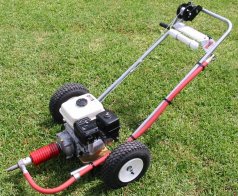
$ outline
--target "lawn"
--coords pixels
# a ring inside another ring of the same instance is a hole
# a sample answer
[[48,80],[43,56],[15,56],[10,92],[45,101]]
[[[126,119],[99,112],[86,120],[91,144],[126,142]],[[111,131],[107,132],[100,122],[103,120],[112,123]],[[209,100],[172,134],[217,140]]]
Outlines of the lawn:
[[[58,87],[67,82],[78,82],[83,84],[97,97],[139,57],[161,34],[163,30],[159,25],[160,21],[168,22],[174,17],[178,6],[185,1],[178,0],[174,1],[156,0],[111,1],[41,0],[0,0],[0,139],[0,195],[38,195],[25,181],[20,171],[8,173],[4,170],[14,164],[21,158],[28,156],[29,152],[55,140],[55,135],[62,128],[52,122],[48,109],[48,104],[51,96]],[[212,62],[173,102],[159,120],[153,126],[147,134],[138,139],[148,146],[152,155],[151,164],[146,174],[141,180],[126,187],[116,190],[107,189],[95,172],[87,175],[59,195],[236,195],[238,191],[238,54],[238,27],[237,15],[238,0],[212,1],[197,0],[193,2],[229,18],[234,26],[232,33],[216,51],[216,61]],[[134,131],[138,125],[159,103],[192,67],[202,54],[202,50],[194,51],[172,39],[168,39],[147,58],[141,67],[115,90],[105,101],[105,107],[114,111],[121,118],[120,144]],[[61,156],[37,167],[29,167],[29,170],[40,185],[52,187],[56,186],[68,178],[70,172],[79,167],[78,159],[66,160]],[[193,21],[194,26],[217,39],[224,31],[227,26],[202,14]]]

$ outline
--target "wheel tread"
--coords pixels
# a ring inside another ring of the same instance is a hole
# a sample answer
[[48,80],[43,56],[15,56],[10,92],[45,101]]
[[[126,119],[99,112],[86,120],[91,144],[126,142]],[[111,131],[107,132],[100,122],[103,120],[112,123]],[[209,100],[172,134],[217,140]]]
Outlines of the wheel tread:
[[61,103],[64,96],[71,92],[77,92],[75,91],[81,92],[78,94],[85,94],[89,92],[82,84],[76,83],[66,83],[55,92],[51,98],[49,104],[49,109],[54,121],[60,123],[62,122],[62,118],[57,114],[59,112],[57,111],[56,111],[60,106],[57,104]]
[[116,184],[111,183],[110,179],[111,179],[112,172],[115,170],[118,163],[121,160],[129,153],[131,153],[137,151],[146,151],[146,153],[150,155],[148,148],[143,144],[137,141],[132,141],[134,142],[127,142],[118,146],[110,155],[106,160],[102,168],[101,176],[106,185],[112,188],[117,188],[121,187]]

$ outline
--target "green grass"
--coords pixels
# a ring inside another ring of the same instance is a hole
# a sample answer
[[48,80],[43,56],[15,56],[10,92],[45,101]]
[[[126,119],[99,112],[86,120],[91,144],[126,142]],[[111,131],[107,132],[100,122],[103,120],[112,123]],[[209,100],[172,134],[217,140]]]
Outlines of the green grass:
[[[135,0],[131,1],[84,1],[68,0],[56,1],[50,0],[46,1],[26,0],[22,1],[6,0],[0,0],[0,139],[0,195],[39,195],[28,186],[19,170],[6,174],[5,169],[27,155],[31,150],[47,144],[55,139],[55,134],[60,131],[60,126],[53,123],[48,110],[48,102],[53,92],[61,85],[67,82],[79,82],[87,86],[92,94],[98,96],[138,58],[161,34],[160,21],[169,22],[174,16],[178,5],[184,2],[178,0],[168,3],[164,0],[158,1]],[[138,140],[149,146],[153,158],[149,170],[141,180],[126,187],[116,190],[108,190],[93,172],[59,195],[236,195],[238,191],[238,59],[237,40],[238,42],[237,1],[198,1],[194,2],[229,18],[235,26],[232,33],[216,52],[217,59],[188,86],[175,100],[149,132]],[[137,126],[158,104],[189,70],[201,55],[201,51],[192,52],[186,46],[180,45],[175,40],[169,39],[146,59],[142,66],[111,94],[105,102],[105,106],[114,111],[120,117],[122,125],[120,140],[121,143],[132,133]],[[70,172],[78,167],[78,160],[65,160],[62,156],[38,167],[29,169],[38,183],[44,186],[56,186],[68,178]],[[203,15],[194,20],[194,25],[216,38],[224,31],[226,26]]]

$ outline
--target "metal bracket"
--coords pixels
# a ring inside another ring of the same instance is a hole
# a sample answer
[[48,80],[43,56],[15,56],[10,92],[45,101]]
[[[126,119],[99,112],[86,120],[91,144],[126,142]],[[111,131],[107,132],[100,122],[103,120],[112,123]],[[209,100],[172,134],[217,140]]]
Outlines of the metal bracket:
[[182,4],[178,7],[177,12],[178,18],[179,18],[185,21],[192,21],[199,13],[203,8],[199,5],[194,5],[190,2]]

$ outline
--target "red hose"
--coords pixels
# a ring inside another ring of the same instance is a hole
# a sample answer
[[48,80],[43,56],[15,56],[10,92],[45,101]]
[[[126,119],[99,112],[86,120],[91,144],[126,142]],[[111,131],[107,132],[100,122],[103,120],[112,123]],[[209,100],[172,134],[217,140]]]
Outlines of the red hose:
[[[28,182],[32,188],[41,193],[46,194],[54,194],[59,192],[67,188],[74,183],[77,179],[73,176],[70,178],[65,182],[59,186],[54,188],[43,188],[36,184],[36,183],[31,176],[27,170],[25,170],[25,172],[23,171],[25,178]],[[86,165],[83,169],[79,171],[79,175],[80,177],[84,175],[90,171],[95,167],[96,167],[104,162],[109,155],[109,152],[102,157],[94,161],[90,164]]]
[[70,178],[65,182],[59,186],[54,188],[43,188],[36,184],[34,180],[32,179],[31,175],[27,172],[28,173],[24,173],[24,175],[26,179],[31,186],[33,188],[39,192],[45,194],[54,194],[59,192],[67,188],[75,182],[76,180],[73,176]]
[[49,144],[38,149],[30,153],[30,156],[34,165],[37,165],[50,159],[55,156],[59,155],[60,151],[59,147],[57,143],[52,143],[50,144]]

